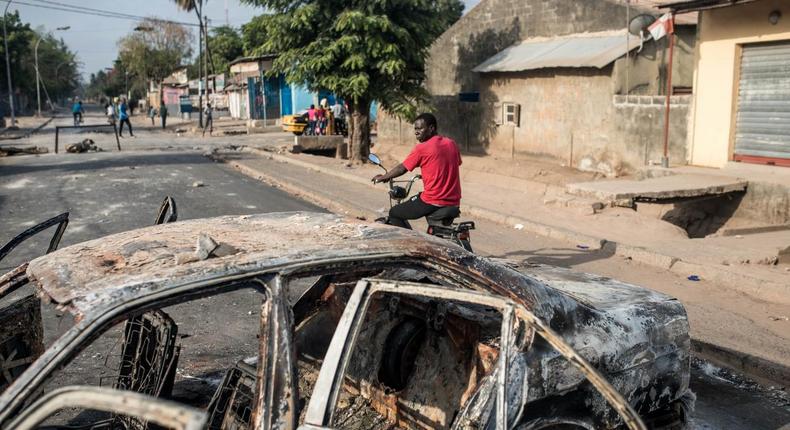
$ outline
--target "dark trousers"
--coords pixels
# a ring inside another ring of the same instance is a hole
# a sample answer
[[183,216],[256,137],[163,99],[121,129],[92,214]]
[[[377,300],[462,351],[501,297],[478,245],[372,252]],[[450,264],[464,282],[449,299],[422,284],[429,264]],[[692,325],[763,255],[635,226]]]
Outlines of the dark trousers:
[[421,194],[417,194],[406,201],[395,206],[390,209],[387,224],[404,228],[411,229],[411,227],[407,220],[412,219],[418,219],[428,215],[441,208],[440,206],[436,206],[425,203],[421,199]]
[[79,112],[75,112],[73,113],[74,121],[74,125],[79,125],[82,121],[82,114]]
[[204,127],[202,133],[203,137],[204,136],[207,129],[209,130],[209,132],[210,136],[213,132],[213,117],[209,116],[205,118]]
[[166,127],[166,120],[167,116],[162,116],[161,119],[162,128],[165,129]]
[[132,126],[129,119],[125,118],[120,120],[119,131],[119,135],[122,136],[123,129],[124,123],[127,124],[129,131],[130,136],[133,136]]

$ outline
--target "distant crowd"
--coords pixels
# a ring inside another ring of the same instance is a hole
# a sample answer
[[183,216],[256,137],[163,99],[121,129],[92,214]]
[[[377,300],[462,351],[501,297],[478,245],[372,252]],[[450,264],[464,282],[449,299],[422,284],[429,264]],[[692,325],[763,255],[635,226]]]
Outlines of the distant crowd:
[[346,117],[348,112],[348,108],[346,104],[337,99],[331,109],[328,105],[328,100],[324,97],[317,108],[311,104],[306,114],[308,124],[304,133],[307,135],[346,134],[347,130]]

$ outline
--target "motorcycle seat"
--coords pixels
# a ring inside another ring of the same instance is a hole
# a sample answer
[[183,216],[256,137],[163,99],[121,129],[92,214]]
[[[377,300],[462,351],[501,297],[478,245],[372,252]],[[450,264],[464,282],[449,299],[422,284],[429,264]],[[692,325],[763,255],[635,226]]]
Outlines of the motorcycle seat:
[[429,226],[447,226],[452,225],[453,221],[460,216],[460,208],[457,206],[445,206],[447,207],[442,207],[430,214],[426,216],[426,220]]

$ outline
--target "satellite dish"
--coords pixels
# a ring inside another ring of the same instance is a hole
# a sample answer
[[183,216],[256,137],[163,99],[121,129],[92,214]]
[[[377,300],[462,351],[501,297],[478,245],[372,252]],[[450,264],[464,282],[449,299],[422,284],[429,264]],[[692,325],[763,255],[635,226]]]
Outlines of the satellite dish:
[[636,36],[640,36],[648,27],[656,21],[655,17],[649,14],[641,14],[636,16],[629,22],[628,29],[629,33]]

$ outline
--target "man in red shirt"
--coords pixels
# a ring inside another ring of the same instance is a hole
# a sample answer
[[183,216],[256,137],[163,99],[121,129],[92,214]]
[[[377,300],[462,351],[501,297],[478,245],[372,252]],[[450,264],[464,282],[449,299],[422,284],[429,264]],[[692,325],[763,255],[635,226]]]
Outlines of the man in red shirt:
[[373,182],[386,182],[420,166],[424,185],[424,191],[412,197],[407,201],[392,207],[389,213],[388,224],[406,228],[411,228],[407,220],[420,218],[428,215],[443,207],[456,207],[460,205],[461,193],[459,167],[462,162],[460,154],[455,143],[452,139],[437,134],[437,122],[435,116],[429,113],[423,113],[417,117],[414,123],[415,136],[419,142],[403,162],[386,173],[375,176]]

